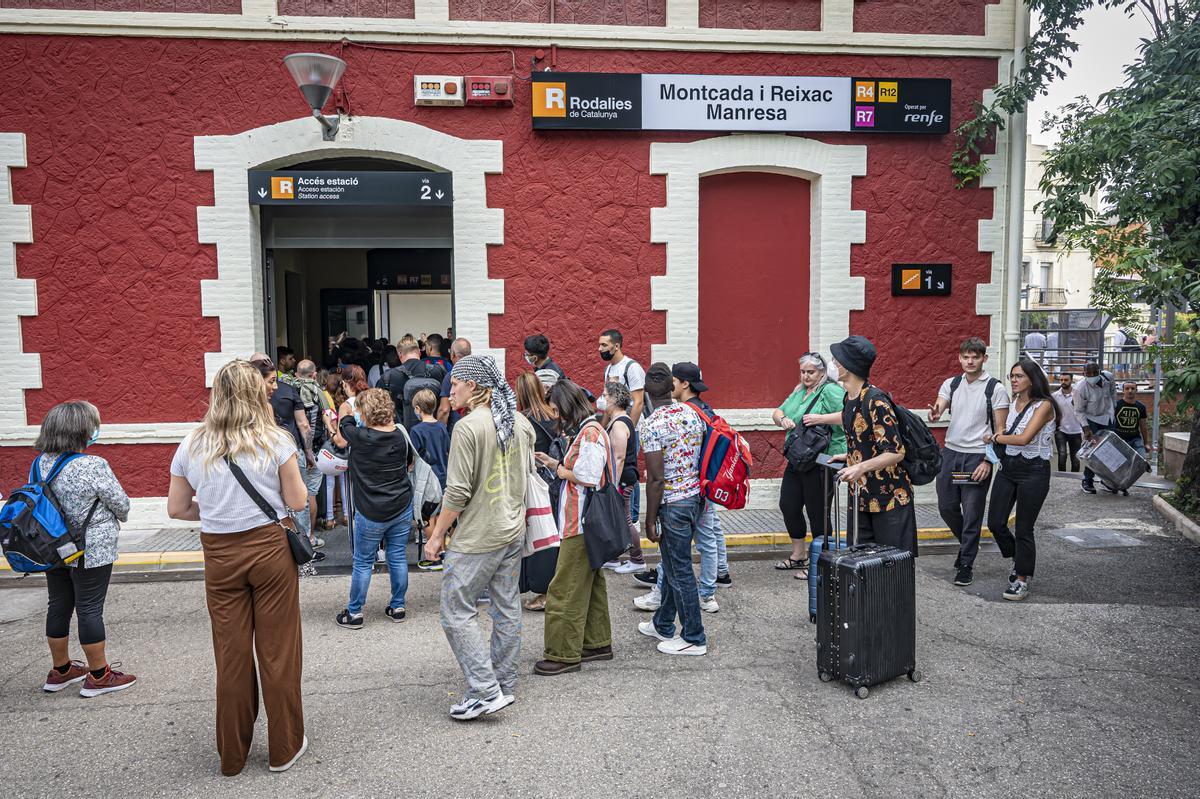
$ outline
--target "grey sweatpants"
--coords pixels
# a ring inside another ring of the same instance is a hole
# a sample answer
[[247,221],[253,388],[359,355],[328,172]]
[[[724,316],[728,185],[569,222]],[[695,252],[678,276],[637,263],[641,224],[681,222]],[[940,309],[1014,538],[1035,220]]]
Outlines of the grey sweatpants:
[[[441,623],[449,643],[467,681],[467,697],[482,698],[493,696],[498,689],[510,695],[515,689],[522,631],[518,584],[524,537],[519,537],[505,547],[485,553],[465,553],[450,551],[445,552],[440,609]],[[490,651],[483,639],[478,621],[477,601],[486,588],[491,592],[490,614],[493,620]]]

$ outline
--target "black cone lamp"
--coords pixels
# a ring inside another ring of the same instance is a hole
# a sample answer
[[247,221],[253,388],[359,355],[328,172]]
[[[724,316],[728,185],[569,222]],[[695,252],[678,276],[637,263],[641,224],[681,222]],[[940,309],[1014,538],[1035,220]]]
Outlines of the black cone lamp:
[[346,68],[346,64],[342,59],[332,56],[315,53],[296,53],[283,57],[284,64],[295,81],[312,110],[312,114],[319,122],[323,129],[323,141],[335,141],[340,119],[338,115],[327,117],[322,114],[322,110]]

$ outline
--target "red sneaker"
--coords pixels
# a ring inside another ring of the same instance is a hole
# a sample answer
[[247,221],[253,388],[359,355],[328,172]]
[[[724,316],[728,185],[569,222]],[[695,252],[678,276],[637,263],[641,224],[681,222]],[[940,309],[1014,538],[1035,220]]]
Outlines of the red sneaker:
[[105,673],[99,678],[94,677],[88,672],[80,693],[81,697],[89,698],[112,692],[122,690],[129,687],[135,683],[137,678],[133,675],[116,671],[110,666],[106,667]]
[[46,692],[59,692],[70,685],[83,680],[88,676],[88,670],[84,664],[76,661],[71,661],[68,671],[64,675],[56,669],[51,669],[42,688]]

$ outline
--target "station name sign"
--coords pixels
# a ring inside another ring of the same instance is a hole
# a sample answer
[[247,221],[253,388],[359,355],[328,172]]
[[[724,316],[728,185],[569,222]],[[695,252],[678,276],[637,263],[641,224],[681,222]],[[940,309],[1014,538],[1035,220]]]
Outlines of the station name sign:
[[253,205],[365,205],[412,206],[417,205],[452,206],[452,177],[449,173],[369,171],[340,171],[250,170],[249,175],[249,202]]
[[875,78],[539,72],[532,76],[532,113],[534,129],[814,132],[859,132],[945,134],[950,132],[951,81],[947,79],[913,78]]

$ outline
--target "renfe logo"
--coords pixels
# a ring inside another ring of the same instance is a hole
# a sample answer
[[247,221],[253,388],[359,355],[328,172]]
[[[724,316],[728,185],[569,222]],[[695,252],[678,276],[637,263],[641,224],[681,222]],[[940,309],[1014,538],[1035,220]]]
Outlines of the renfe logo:
[[906,123],[914,123],[923,124],[927,127],[931,127],[944,121],[944,115],[936,111],[929,111],[925,113],[908,113],[903,116]]
[[294,181],[292,177],[273,177],[271,179],[271,193],[272,199],[295,199]]
[[567,95],[565,82],[534,83],[533,100],[533,117],[566,117]]
[[874,127],[875,121],[875,108],[872,106],[855,106],[855,118],[854,127]]

